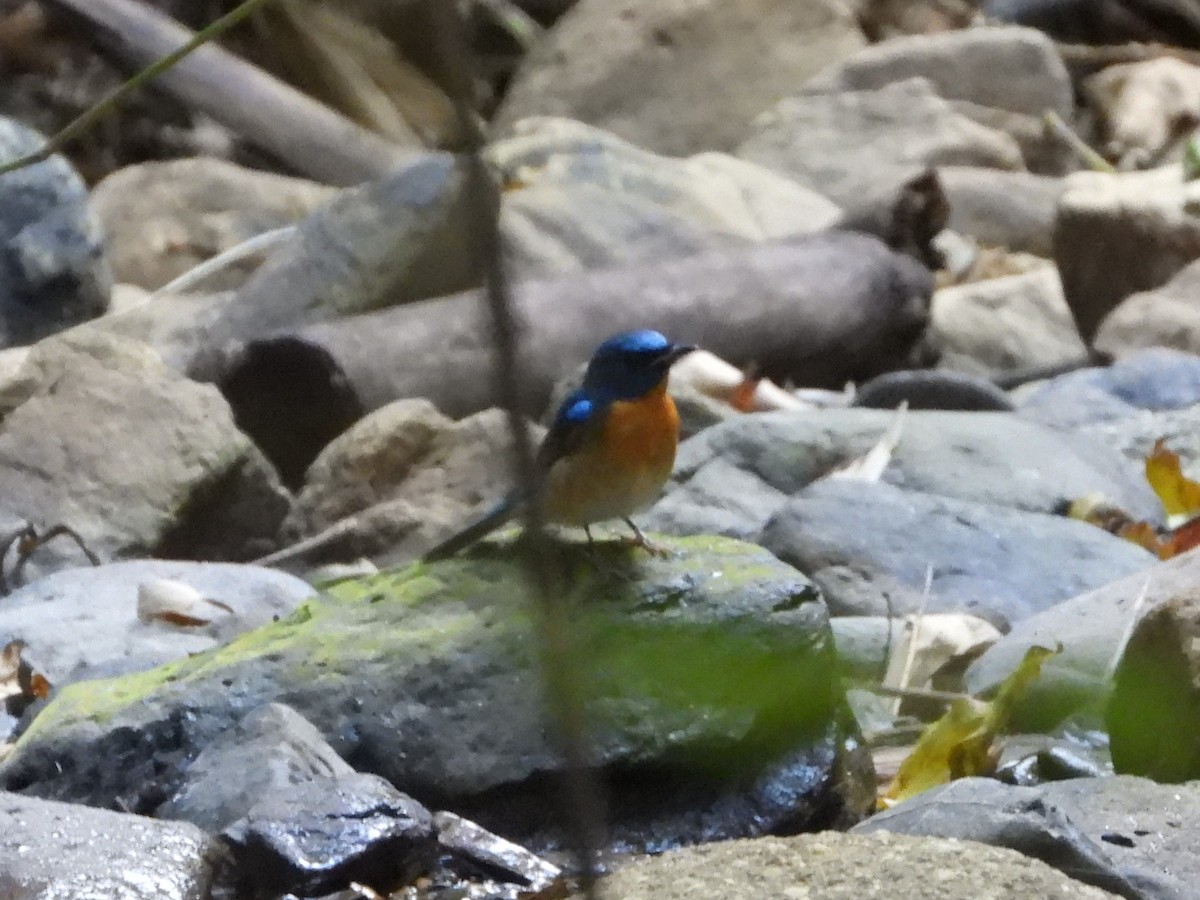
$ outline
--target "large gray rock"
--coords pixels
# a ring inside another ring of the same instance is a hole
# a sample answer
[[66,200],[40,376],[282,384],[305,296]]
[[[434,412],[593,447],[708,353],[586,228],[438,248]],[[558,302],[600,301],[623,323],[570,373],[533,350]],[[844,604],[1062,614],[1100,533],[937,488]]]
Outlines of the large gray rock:
[[1101,351],[1121,356],[1146,348],[1165,346],[1200,355],[1200,262],[1192,262],[1180,270],[1165,284],[1128,296],[1100,321],[1094,345]]
[[949,206],[947,227],[959,233],[972,236],[982,243],[1030,253],[1047,258],[1053,256],[1053,235],[1058,203],[1065,186],[1064,179],[1028,173],[970,166],[941,166],[937,176]]
[[1112,174],[1081,171],[1070,176],[1060,202],[1054,241],[1054,258],[1061,275],[1065,296],[1085,341],[1092,341],[1103,319],[1127,296],[1165,284],[1190,262],[1200,257],[1200,218],[1192,212],[1200,198],[1200,182],[1186,182],[1180,165],[1142,172]]
[[415,155],[412,161],[384,179],[341,191],[334,199],[301,222],[294,237],[276,251],[237,291],[210,295],[169,296],[104,319],[92,326],[147,341],[173,366],[207,380],[218,377],[224,358],[244,341],[282,329],[453,292],[477,283],[467,233],[461,226],[467,215],[463,191],[465,180],[457,160],[448,153]]
[[[1052,41],[1037,30],[1015,27],[965,29],[902,37],[872,45],[816,76],[804,88],[826,91],[873,90],[907,78],[922,77],[930,81],[940,96],[1036,117],[1049,110],[1069,118],[1075,110],[1071,78]],[[1004,78],[993,78],[995,72],[1005,72]]]
[[[729,150],[741,140],[752,117],[826,67],[864,46],[865,40],[850,8],[833,0],[796,3],[789,0],[745,0],[736,4],[706,0],[646,0],[619,12],[606,0],[581,0],[563,17],[523,62],[495,119],[501,130],[527,115],[562,115],[604,128],[639,146],[661,153],[685,155],[707,149]],[[754,78],[739,77],[752,70]]]
[[[92,192],[92,205],[108,237],[109,253],[116,280],[155,290],[204,261],[260,233],[296,223],[336,195],[336,189],[310,181],[246,168],[210,156],[131,165],[103,179]],[[261,254],[209,276],[203,283],[207,291],[238,288],[261,262]]]
[[684,256],[711,248],[793,237],[823,229],[839,218],[839,208],[822,196],[762,167],[719,153],[705,153],[681,160],[650,153],[595,127],[564,119],[538,118],[518,123],[513,135],[490,145],[487,156],[507,184],[518,186],[504,192],[501,224],[507,259],[516,278],[535,278],[581,270]]
[[[224,559],[248,559],[270,549],[289,502],[271,467],[246,435],[238,431],[229,407],[215,387],[194,383],[168,368],[149,347],[86,329],[43,341],[33,349],[16,378],[5,385],[0,405],[0,509],[44,529],[61,523],[72,527],[102,559],[156,554]],[[78,549],[68,541],[56,541],[36,551],[29,575],[80,562]]]
[[1158,161],[1195,126],[1195,111],[1200,105],[1200,67],[1168,56],[1141,62],[1107,66],[1084,81],[1084,91],[1098,117],[1106,156],[1120,162],[1122,168],[1137,169]]
[[355,516],[336,542],[324,545],[319,554],[306,557],[307,563],[376,555],[388,550],[390,556],[411,558],[459,528],[505,494],[512,480],[511,433],[506,413],[499,409],[488,410],[456,422],[442,415],[426,400],[401,400],[373,412],[329,444],[310,466],[295,505],[284,526],[284,536],[292,541],[310,537],[350,516]]
[[[108,307],[112,279],[99,223],[89,209],[87,187],[65,159],[56,153],[44,161],[0,176],[0,347],[32,343],[69,326],[100,316]],[[0,164],[41,150],[46,138],[12,119],[0,117]]]
[[[238,635],[288,615],[315,593],[311,586],[297,578],[269,569],[246,565],[171,561],[140,560],[56,572],[13,592],[0,603],[0,644],[19,638],[27,644],[23,656],[55,686],[74,681],[144,670],[228,643]],[[210,618],[207,625],[186,626],[138,620],[138,587],[158,579],[169,579],[193,588],[229,608],[203,604],[193,611],[196,618]]]
[[963,841],[881,834],[826,833],[712,843],[637,860],[601,880],[600,896],[608,900],[724,900],[730,896],[838,900],[889,900],[893,898],[938,896],[942,900],[1004,900],[1019,896],[1064,900],[1104,900],[1116,896],[1075,880],[1017,852],[987,847]]
[[[1081,433],[1087,437],[1105,433],[1104,442],[1111,444],[1115,438],[1125,455],[1138,454],[1135,459],[1144,459],[1144,450],[1153,444],[1155,438],[1143,439],[1158,428],[1158,436],[1171,438],[1174,447],[1176,438],[1183,437],[1187,445],[1193,443],[1187,431],[1194,415],[1187,409],[1200,403],[1200,355],[1163,348],[1156,348],[1130,353],[1107,367],[1091,367],[1063,374],[1031,386],[1020,393],[1019,404],[1021,415],[1057,427],[1077,429],[1083,426],[1095,426]],[[1146,412],[1162,414],[1146,416]]]
[[1181,409],[1169,409],[1153,411],[1142,411],[1135,415],[1086,425],[1076,429],[1076,433],[1081,439],[1102,443],[1125,456],[1138,471],[1144,473],[1145,463],[1155,444],[1161,439],[1169,449],[1180,457],[1184,473],[1194,478],[1200,477],[1200,404],[1193,404]]
[[978,124],[954,109],[950,102],[938,96],[927,79],[913,78],[873,90],[804,93],[784,99],[757,118],[748,136],[736,149],[737,156],[775,170],[847,207],[911,177],[915,172],[942,165],[970,165],[1020,171],[1025,167],[1020,149],[1011,136]]
[[1005,625],[1017,622],[1090,588],[1097,587],[1129,573],[1144,570],[1156,560],[1147,551],[1091,525],[1059,517],[996,505],[957,500],[888,485],[825,480],[810,486],[776,512],[759,539],[766,548],[812,577],[821,587],[833,615],[900,615],[927,608],[930,612],[965,612]]
[[1030,272],[943,288],[935,292],[931,308],[931,323],[925,341],[938,356],[940,367],[989,375],[1074,361],[1085,358],[1087,352],[1064,299],[1055,267],[1047,263]]
[[[1064,498],[1073,498],[1100,490],[1138,515],[1160,516],[1159,504],[1138,474],[1118,453],[1006,413],[909,412],[902,437],[882,480],[905,490],[999,507],[1044,513],[1052,512]],[[895,414],[891,411],[856,409],[804,413],[784,412],[747,415],[712,427],[680,446],[675,473],[664,497],[645,518],[651,528],[677,533],[722,533],[754,538],[784,501],[833,468],[865,453],[891,426]],[[741,500],[724,511],[712,499],[741,496]]]
[[1064,651],[1044,661],[1041,674],[1018,704],[1013,728],[1049,730],[1066,717],[1074,715],[1097,721],[1111,692],[1111,675],[1135,614],[1141,615],[1200,581],[1200,552],[1195,550],[1063,602],[1021,622],[969,667],[966,678],[967,689],[974,695],[998,686],[1018,665],[1031,645],[1053,648],[1061,643]]
[[1161,786],[1140,777],[1077,778],[1033,787],[1017,787],[982,778],[966,778],[925,792],[855,827],[853,834],[896,833],[958,839],[1008,847],[1060,869],[1071,877],[1133,900],[1186,900],[1195,896],[1195,884],[1200,871],[1200,856],[1191,840],[1200,793],[1195,786]]
[[163,822],[137,816],[0,792],[0,896],[17,900],[49,900],[53,898],[120,898],[124,900],[209,900],[217,848],[197,827],[184,823]]
[[[512,839],[551,842],[546,815],[560,759],[549,737],[540,683],[541,656],[525,610],[527,580],[511,548],[489,542],[465,559],[412,567],[330,587],[332,597],[221,648],[137,676],[69,685],[37,717],[0,768],[2,784],[34,794],[137,809],[155,808],[184,782],[189,761],[252,709],[276,700],[286,702],[317,726],[335,750],[360,770],[379,774],[416,799],[431,798]],[[760,548],[714,538],[668,542],[668,558],[651,557],[619,540],[563,547],[558,556],[574,577],[559,600],[573,604],[571,662],[587,703],[592,756],[608,784],[613,841],[628,848],[852,821],[871,798],[869,767],[839,723],[846,712],[836,678],[826,610],[810,581]]]

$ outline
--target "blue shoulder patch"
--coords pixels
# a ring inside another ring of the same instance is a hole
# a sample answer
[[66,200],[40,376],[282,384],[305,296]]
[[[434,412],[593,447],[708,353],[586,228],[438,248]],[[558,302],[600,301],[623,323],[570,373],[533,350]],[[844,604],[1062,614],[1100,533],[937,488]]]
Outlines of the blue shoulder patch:
[[566,399],[560,409],[557,417],[559,421],[572,424],[581,424],[589,420],[595,412],[596,406],[590,399],[579,393],[574,393]]

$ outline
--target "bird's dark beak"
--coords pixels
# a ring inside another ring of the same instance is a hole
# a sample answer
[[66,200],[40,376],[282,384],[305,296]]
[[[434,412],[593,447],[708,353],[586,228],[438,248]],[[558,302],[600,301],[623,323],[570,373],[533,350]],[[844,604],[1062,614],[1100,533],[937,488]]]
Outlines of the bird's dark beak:
[[661,364],[664,368],[668,368],[682,357],[698,349],[695,345],[687,345],[675,344],[665,351],[661,358]]

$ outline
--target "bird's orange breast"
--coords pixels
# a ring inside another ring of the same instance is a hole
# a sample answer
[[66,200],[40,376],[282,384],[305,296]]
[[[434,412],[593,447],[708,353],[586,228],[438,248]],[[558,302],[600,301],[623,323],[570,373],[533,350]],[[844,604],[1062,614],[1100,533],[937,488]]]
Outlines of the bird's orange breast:
[[614,402],[607,411],[604,420],[585,446],[555,465],[548,474],[545,497],[547,518],[564,524],[579,525],[627,516],[653,503],[672,471],[678,442],[679,415],[664,382],[639,400]]

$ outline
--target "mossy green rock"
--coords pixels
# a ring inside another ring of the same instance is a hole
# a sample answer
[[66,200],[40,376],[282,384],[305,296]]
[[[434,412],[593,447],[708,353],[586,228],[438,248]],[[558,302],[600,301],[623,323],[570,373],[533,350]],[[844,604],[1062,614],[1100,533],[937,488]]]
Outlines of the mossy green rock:
[[[526,577],[511,543],[488,542],[466,557],[328,585],[325,595],[287,619],[247,634],[225,647],[141,674],[66,686],[37,717],[0,770],[0,784],[41,796],[150,812],[171,796],[189,762],[213,737],[265,702],[285,702],[304,714],[357,770],[379,773],[420,801],[475,816],[510,835],[550,841],[548,818],[558,763],[543,702],[540,647]],[[637,845],[823,826],[858,807],[871,776],[843,726],[843,699],[835,680],[827,612],[816,590],[804,576],[758,547],[716,537],[673,540],[664,559],[616,541],[556,549],[551,583],[568,623],[570,672],[585,700],[591,753],[609,785],[616,840]]]

